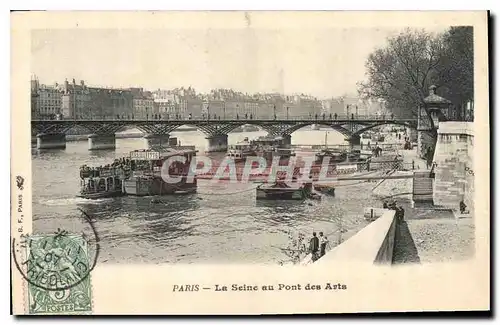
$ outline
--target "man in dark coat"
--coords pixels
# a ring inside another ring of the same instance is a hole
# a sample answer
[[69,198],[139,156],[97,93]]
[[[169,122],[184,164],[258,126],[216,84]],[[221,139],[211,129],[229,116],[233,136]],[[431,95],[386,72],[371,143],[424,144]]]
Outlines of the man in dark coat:
[[319,240],[317,236],[316,237],[316,232],[313,232],[313,236],[310,241],[310,244],[309,249],[312,256],[312,260],[315,261],[317,260],[318,256],[319,244]]

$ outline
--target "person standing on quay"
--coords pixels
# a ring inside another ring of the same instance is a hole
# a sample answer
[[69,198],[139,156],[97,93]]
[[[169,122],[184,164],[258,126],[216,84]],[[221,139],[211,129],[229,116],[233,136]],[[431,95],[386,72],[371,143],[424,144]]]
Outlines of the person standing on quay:
[[312,256],[312,260],[313,262],[317,260],[318,258],[319,240],[317,236],[316,237],[316,232],[313,232],[313,236],[310,241],[310,245],[309,249]]
[[327,237],[324,236],[323,232],[320,232],[319,235],[320,250],[319,257],[321,257],[325,255],[326,251],[326,247],[329,242],[328,241]]
[[431,148],[429,147],[427,147],[425,155],[427,165],[427,169],[431,169],[430,168],[432,164],[433,157],[432,156]]

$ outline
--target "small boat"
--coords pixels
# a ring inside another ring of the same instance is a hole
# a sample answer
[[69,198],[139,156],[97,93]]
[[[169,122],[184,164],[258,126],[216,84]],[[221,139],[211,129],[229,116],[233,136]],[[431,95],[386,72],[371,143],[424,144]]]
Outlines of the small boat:
[[335,195],[335,188],[333,185],[315,184],[313,189],[321,193],[327,194],[333,196]]
[[324,158],[326,157],[330,157],[330,163],[336,163],[343,162],[347,160],[347,153],[344,151],[337,149],[328,149],[328,132],[325,132],[325,148],[323,149],[319,152],[315,154],[315,163],[318,164],[322,164]]
[[259,185],[256,189],[256,196],[257,200],[303,200],[310,197],[312,187],[311,183],[300,185],[292,182],[293,186],[287,184],[281,181],[278,181],[273,184],[263,184]]
[[317,163],[322,163],[324,158],[326,157],[330,157],[330,163],[338,163],[343,162],[347,160],[347,152],[336,149],[324,149],[319,152],[315,154],[316,162]]
[[226,157],[233,159],[236,162],[244,161],[247,157],[254,156],[256,154],[252,147],[251,143],[248,140],[246,137],[243,141],[229,147]]
[[359,161],[361,158],[361,150],[351,150],[347,155],[349,161]]

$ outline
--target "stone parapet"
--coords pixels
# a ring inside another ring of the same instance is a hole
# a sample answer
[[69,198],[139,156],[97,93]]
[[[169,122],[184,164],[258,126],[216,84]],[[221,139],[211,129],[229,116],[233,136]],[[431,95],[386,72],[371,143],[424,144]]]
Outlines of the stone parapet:
[[[353,236],[338,246],[334,248],[318,260],[311,264],[316,265],[323,265],[323,267],[328,264],[335,265],[340,262],[345,262],[375,264],[392,264],[393,251],[394,249],[397,220],[394,210],[384,209],[382,215],[376,220],[372,222]],[[377,209],[378,213],[382,212],[381,209]]]

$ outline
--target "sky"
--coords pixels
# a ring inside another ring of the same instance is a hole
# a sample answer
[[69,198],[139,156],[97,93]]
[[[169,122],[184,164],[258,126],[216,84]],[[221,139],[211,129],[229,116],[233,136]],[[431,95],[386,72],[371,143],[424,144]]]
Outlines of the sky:
[[365,79],[365,63],[368,55],[378,47],[384,46],[387,37],[399,33],[401,29],[348,28],[320,29],[256,29],[251,27],[238,29],[70,29],[36,30],[32,32],[31,72],[44,84],[62,83],[67,78],[70,82],[74,77],[77,83],[83,79],[87,85],[119,87],[142,87],[150,90],[192,86],[199,92],[206,92],[215,88],[229,88],[248,93],[261,92],[300,93],[326,98],[356,93],[356,83]]

